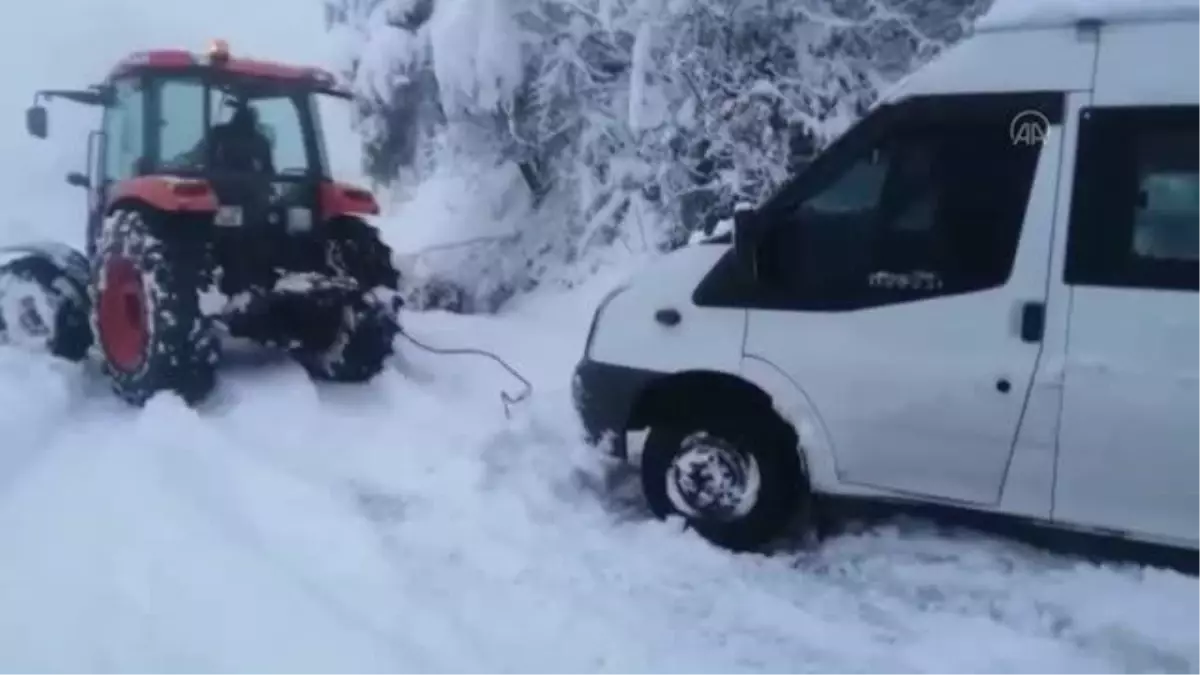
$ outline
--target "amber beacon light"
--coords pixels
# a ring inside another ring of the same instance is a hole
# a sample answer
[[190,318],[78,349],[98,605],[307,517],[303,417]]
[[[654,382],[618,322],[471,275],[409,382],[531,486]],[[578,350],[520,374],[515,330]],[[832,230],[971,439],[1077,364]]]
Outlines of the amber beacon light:
[[230,57],[230,53],[228,44],[225,40],[219,39],[215,39],[209,44],[208,56],[211,63],[220,64],[227,62]]

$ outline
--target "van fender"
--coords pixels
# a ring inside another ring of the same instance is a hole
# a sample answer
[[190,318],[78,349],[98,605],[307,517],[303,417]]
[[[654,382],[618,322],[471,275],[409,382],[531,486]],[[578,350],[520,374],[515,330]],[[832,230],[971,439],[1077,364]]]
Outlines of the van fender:
[[755,355],[744,355],[740,367],[740,376],[766,392],[772,399],[776,412],[796,430],[804,465],[810,484],[816,492],[832,490],[838,482],[832,439],[827,427],[812,400],[800,385],[769,361]]

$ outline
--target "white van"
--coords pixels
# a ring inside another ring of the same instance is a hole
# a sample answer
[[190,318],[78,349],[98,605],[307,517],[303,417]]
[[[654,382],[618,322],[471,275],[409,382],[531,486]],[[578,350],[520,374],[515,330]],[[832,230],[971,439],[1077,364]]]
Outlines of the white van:
[[639,461],[645,498],[658,516],[681,513],[698,533],[718,545],[741,550],[759,548],[824,495],[931,502],[1016,516],[1052,525],[1190,549],[1197,548],[1200,447],[1198,436],[1198,146],[1198,9],[1194,0],[1068,3],[1038,0],[1027,15],[982,20],[973,35],[909,77],[793,180],[757,209],[737,213],[730,239],[685,247],[661,259],[604,298],[596,311],[574,382],[576,405],[591,439],[636,463],[629,438],[646,431]]

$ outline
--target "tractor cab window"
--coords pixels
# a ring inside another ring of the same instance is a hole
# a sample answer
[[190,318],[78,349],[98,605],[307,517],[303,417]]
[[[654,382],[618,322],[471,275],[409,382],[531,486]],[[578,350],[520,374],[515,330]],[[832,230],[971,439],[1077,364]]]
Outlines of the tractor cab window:
[[235,79],[206,82],[196,77],[171,77],[156,82],[158,129],[157,141],[159,162],[165,169],[190,172],[251,173],[266,175],[301,176],[309,173],[310,165],[306,130],[310,93],[285,84]]
[[[285,94],[246,95],[234,89],[226,91],[214,90],[212,98],[212,138],[214,142],[214,169],[247,170],[284,175],[306,175],[309,164],[305,141],[304,129],[297,96]],[[239,148],[230,150],[226,145],[240,144]]]
[[103,123],[106,147],[104,156],[103,179],[111,181],[125,180],[139,174],[144,152],[144,97],[140,80],[131,79],[120,81],[114,86],[112,103],[105,108]]
[[205,104],[205,87],[199,79],[171,78],[158,82],[158,134],[159,158],[167,168],[201,168],[203,140],[205,136],[204,108]]

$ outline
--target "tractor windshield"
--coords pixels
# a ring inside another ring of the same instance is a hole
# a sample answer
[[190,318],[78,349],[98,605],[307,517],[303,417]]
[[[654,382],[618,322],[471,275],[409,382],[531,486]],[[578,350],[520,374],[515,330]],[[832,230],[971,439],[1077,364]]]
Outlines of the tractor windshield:
[[322,173],[323,158],[315,130],[316,123],[311,91],[291,83],[251,78],[227,77],[181,77],[150,79],[152,119],[157,118],[157,135],[152,131],[152,147],[156,146],[159,165],[162,169],[190,173],[249,173],[297,178]]

